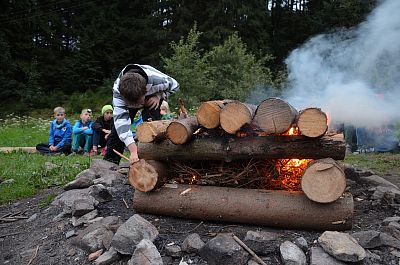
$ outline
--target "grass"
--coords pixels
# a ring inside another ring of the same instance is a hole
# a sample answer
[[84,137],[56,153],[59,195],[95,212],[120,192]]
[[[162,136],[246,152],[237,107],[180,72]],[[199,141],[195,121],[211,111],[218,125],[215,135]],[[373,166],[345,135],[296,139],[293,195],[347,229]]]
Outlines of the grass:
[[[14,201],[20,198],[24,198],[33,196],[40,190],[55,186],[63,185],[74,179],[77,174],[90,166],[91,157],[79,156],[44,156],[40,154],[31,154],[19,152],[7,153],[0,153],[0,178],[4,180],[13,180],[11,184],[0,184],[0,204]],[[37,144],[48,140],[50,118],[47,120],[38,118],[24,117],[10,115],[0,121],[0,147],[36,146]],[[49,198],[43,204],[49,203],[53,198]]]
[[400,175],[400,153],[367,153],[365,154],[352,154],[346,155],[345,162],[353,165],[359,168],[368,169],[373,171],[379,175],[385,175],[389,174],[396,175]]

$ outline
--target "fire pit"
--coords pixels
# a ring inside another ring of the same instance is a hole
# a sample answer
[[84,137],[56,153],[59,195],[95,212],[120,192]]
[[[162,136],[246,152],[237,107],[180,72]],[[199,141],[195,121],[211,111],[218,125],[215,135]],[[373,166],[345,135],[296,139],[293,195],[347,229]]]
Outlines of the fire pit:
[[353,213],[353,199],[351,194],[344,192],[346,185],[345,175],[340,164],[335,161],[345,157],[345,142],[342,134],[327,134],[327,115],[317,108],[310,108],[299,112],[286,102],[276,98],[269,98],[262,102],[258,107],[236,101],[216,101],[206,102],[201,105],[195,117],[169,122],[162,121],[146,123],[138,127],[139,156],[144,159],[132,167],[129,174],[130,183],[137,189],[133,200],[135,210],[140,212],[206,220],[227,221],[299,229],[334,230],[346,230],[351,228]]

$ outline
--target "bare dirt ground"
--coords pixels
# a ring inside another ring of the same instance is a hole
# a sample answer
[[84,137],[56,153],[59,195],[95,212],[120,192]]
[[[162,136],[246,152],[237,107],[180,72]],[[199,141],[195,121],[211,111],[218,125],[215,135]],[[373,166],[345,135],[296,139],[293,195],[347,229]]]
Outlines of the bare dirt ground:
[[[88,253],[70,244],[71,238],[66,239],[66,232],[74,229],[70,223],[69,218],[63,218],[60,222],[52,219],[61,212],[59,208],[48,206],[42,206],[48,195],[58,195],[64,191],[60,188],[53,188],[44,191],[29,199],[24,199],[14,203],[0,206],[0,218],[6,215],[19,212],[25,216],[30,217],[36,214],[36,218],[32,220],[23,219],[12,222],[0,222],[0,264],[59,264],[91,264],[87,259]],[[316,245],[316,241],[323,231],[300,231],[236,224],[182,219],[152,215],[140,214],[155,225],[160,233],[155,243],[162,256],[166,256],[164,248],[168,243],[174,242],[180,245],[189,233],[197,232],[205,242],[221,232],[232,232],[243,239],[248,230],[273,231],[279,233],[283,239],[291,240],[301,236],[307,240],[309,247]],[[353,194],[355,207],[353,229],[347,233],[369,230],[375,230],[379,231],[382,225],[382,220],[388,217],[398,215],[398,210],[388,205],[383,205],[374,206],[369,198],[372,193],[371,186],[354,182],[349,187],[349,191]],[[131,206],[134,190],[128,185],[124,185],[124,190],[119,193],[117,197],[110,202],[99,204],[99,216],[118,215],[125,221],[135,213]],[[369,261],[358,264],[399,264],[398,258],[391,254],[394,249],[387,247],[381,247],[371,251],[380,256],[381,260],[373,263]],[[278,248],[272,255],[263,258],[268,264],[281,264]],[[164,264],[179,264],[180,258],[174,259],[170,257],[164,257]],[[191,256],[192,264],[208,264],[196,256]],[[390,181],[399,183],[399,176],[390,176]],[[128,257],[113,264],[127,264]],[[123,202],[123,197],[128,204],[129,210]]]

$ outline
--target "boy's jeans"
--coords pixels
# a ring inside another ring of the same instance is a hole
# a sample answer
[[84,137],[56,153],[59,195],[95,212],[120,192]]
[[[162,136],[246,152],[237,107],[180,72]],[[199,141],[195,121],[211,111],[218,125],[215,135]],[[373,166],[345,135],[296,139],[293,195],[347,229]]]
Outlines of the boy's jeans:
[[93,146],[92,135],[82,133],[80,134],[74,134],[73,137],[72,150],[73,152],[77,152],[79,149],[79,147],[83,147],[84,151],[85,152],[89,153]]

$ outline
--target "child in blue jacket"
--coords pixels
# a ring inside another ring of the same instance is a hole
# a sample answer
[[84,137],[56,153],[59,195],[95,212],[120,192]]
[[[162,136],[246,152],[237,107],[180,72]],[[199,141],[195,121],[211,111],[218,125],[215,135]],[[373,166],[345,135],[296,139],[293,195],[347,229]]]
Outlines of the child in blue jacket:
[[68,155],[71,151],[71,144],[72,128],[70,122],[65,118],[66,114],[65,113],[65,109],[61,107],[56,107],[53,112],[54,112],[54,120],[50,124],[50,128],[49,139],[47,143],[41,143],[36,146],[37,151],[43,154],[54,155],[63,153]]
[[89,156],[90,152],[92,148],[93,142],[92,138],[93,134],[92,123],[93,125],[92,118],[92,113],[91,109],[83,109],[80,116],[80,120],[77,120],[73,128],[73,135],[72,152],[76,153],[80,151],[83,147],[84,155]]

